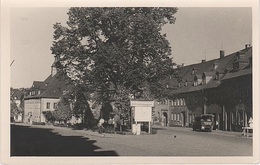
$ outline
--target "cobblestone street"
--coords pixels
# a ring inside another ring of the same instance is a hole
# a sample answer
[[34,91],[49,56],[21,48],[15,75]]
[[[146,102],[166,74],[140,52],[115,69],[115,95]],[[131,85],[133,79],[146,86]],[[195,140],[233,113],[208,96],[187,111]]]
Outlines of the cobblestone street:
[[200,132],[194,131],[190,128],[170,127],[171,128],[155,127],[152,128],[158,132],[156,134],[132,135],[107,134],[103,137],[99,134],[95,132],[82,130],[73,130],[69,128],[65,128],[49,126],[44,126],[22,125],[11,125],[11,155],[14,156],[252,156],[253,152],[253,139],[247,137],[241,136],[241,133],[235,132],[214,131],[212,132]]

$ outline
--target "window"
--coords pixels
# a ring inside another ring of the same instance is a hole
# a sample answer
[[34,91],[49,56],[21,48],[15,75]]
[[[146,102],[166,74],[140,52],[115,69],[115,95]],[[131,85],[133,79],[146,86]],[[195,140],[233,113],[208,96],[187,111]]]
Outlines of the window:
[[175,113],[174,115],[174,120],[178,119],[177,118],[177,115]]
[[50,102],[47,102],[46,109],[50,109]]
[[173,99],[171,102],[171,106],[174,106],[174,102],[175,103]]
[[218,80],[219,80],[219,73],[217,71],[215,79]]
[[39,89],[38,94],[40,94],[41,93]]
[[32,96],[35,95],[35,91],[32,91],[31,94]]
[[174,118],[174,116],[172,112],[171,114],[171,120],[175,119]]
[[197,86],[198,85],[198,81],[196,81],[198,80],[194,81],[194,86]]
[[177,106],[179,106],[180,105],[179,100],[178,98],[177,100]]
[[177,121],[179,121],[180,117],[179,113],[178,115],[177,113]]
[[62,95],[66,95],[68,92],[69,91],[66,90],[62,91]]
[[181,98],[180,100],[180,104],[182,107],[183,103],[183,100]]
[[53,109],[56,109],[57,107],[57,103],[54,103],[53,105]]
[[206,78],[204,77],[202,81],[202,85],[205,85],[206,83]]
[[213,63],[213,68],[215,71],[218,67],[218,63]]

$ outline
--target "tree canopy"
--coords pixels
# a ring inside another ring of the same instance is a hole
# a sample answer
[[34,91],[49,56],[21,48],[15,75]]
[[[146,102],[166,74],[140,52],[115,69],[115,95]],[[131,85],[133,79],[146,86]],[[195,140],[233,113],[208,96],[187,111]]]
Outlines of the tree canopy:
[[[171,48],[165,34],[162,34],[162,26],[166,24],[172,24],[176,21],[174,15],[177,11],[177,8],[120,7],[107,8],[70,8],[68,12],[69,18],[65,27],[59,23],[54,24],[54,40],[51,49],[56,59],[56,67],[70,77],[74,82],[83,86],[91,93],[97,93],[99,102],[104,102],[111,97],[111,89],[114,90],[112,94],[117,101],[126,97],[121,94],[127,92],[127,96],[142,94],[146,91],[156,98],[161,96],[159,89],[162,89],[162,80],[167,76],[173,72],[173,62],[170,57],[171,53]],[[150,90],[158,86],[156,92]],[[123,105],[127,103],[119,103]]]

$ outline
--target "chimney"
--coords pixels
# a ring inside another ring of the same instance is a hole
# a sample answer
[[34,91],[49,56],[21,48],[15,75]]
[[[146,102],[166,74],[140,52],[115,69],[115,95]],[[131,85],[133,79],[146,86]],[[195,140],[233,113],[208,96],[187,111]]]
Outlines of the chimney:
[[251,45],[250,44],[246,44],[245,47],[245,49],[249,48]]
[[206,62],[205,58],[203,61],[202,59],[202,63]]
[[225,54],[224,50],[220,50],[220,59],[224,58]]
[[51,74],[52,78],[57,72],[57,69],[54,64],[51,66]]

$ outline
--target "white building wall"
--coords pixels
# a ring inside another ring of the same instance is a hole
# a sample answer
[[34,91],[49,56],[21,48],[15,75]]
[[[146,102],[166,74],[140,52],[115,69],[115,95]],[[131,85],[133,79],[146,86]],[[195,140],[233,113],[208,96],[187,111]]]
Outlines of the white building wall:
[[38,99],[28,99],[30,100],[25,100],[24,105],[24,122],[27,123],[38,122],[40,121],[40,113],[41,115],[40,110],[41,112],[40,107],[40,100]]
[[[40,104],[41,108],[41,112],[46,111],[53,111],[55,110],[54,103],[58,104],[60,100],[61,99],[55,99],[45,98],[41,98],[41,106]],[[41,115],[41,122],[46,122],[46,120],[44,116],[45,115]],[[48,107],[47,109],[47,103],[51,104],[50,105],[49,109]]]

